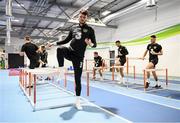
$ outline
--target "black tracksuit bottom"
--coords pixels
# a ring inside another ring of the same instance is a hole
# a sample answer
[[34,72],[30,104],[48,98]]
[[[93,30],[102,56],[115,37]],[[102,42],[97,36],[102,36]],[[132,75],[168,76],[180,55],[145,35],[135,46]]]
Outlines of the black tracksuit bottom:
[[59,67],[63,67],[64,65],[64,58],[70,61],[72,61],[73,67],[74,67],[75,81],[76,86],[75,84],[75,86],[76,96],[80,96],[81,92],[81,78],[83,67],[83,57],[78,56],[76,52],[75,52],[70,48],[66,47],[62,47],[62,46],[58,48],[57,51],[57,58],[59,66]]

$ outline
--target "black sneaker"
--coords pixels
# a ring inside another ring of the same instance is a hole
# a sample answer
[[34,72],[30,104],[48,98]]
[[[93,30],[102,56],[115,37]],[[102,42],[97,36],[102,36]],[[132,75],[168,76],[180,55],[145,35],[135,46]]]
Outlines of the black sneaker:
[[33,86],[28,86],[25,88],[33,88]]
[[48,77],[44,80],[52,80],[50,79],[52,78]]
[[148,88],[150,83],[148,82],[146,82],[145,88]]
[[161,89],[161,85],[157,85],[157,83],[153,88],[159,89],[160,87]]

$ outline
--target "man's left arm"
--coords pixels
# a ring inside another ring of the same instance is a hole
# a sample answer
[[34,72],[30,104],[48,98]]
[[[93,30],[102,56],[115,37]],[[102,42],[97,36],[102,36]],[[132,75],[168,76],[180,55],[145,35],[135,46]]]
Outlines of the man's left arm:
[[97,46],[96,41],[94,30],[91,28],[89,30],[89,37],[85,39],[85,43],[91,47],[96,47]]
[[96,47],[97,45],[95,35],[94,29],[91,29],[91,33],[90,38],[93,45],[90,47]]

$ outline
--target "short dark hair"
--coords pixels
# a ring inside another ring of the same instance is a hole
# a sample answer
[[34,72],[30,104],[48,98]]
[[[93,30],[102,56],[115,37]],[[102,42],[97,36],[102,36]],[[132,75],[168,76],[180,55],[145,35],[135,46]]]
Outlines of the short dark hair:
[[30,40],[30,36],[26,35],[28,36],[25,36],[25,40],[31,41]]
[[95,52],[93,53],[98,55],[98,52]]
[[88,16],[88,11],[86,10],[82,10],[81,9],[80,14],[82,14],[86,16]]
[[153,38],[156,38],[156,35],[152,35],[149,37]]
[[43,49],[45,49],[45,46],[43,45],[40,47]]
[[114,43],[120,43],[120,41],[118,40]]

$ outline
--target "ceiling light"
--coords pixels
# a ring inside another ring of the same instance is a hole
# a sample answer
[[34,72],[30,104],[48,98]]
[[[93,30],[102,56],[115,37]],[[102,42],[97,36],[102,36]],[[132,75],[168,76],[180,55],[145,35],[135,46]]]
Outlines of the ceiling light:
[[24,4],[16,4],[14,2],[12,6],[18,7],[22,7],[20,6],[24,7]]
[[13,22],[19,22],[21,20],[15,19],[10,20]]
[[146,4],[146,7],[152,7],[156,6],[156,1],[154,0],[148,0]]
[[105,16],[111,13],[111,11],[107,10],[106,10],[100,14],[104,15],[102,16]]

